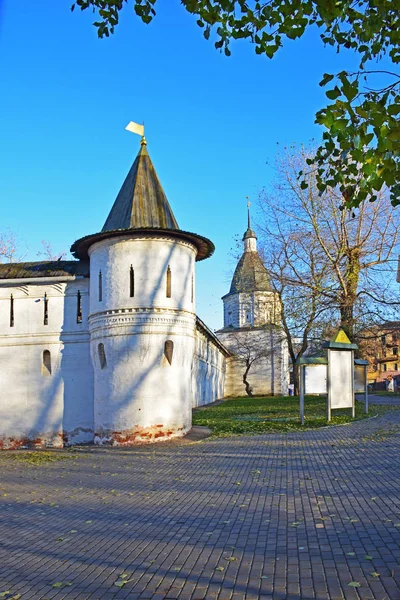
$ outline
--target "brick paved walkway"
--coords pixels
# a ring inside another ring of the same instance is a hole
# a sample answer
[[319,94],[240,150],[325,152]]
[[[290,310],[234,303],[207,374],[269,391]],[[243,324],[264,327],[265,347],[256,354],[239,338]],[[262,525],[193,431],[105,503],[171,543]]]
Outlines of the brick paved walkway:
[[[392,413],[386,417],[336,428],[292,434],[213,439],[191,444],[168,444],[127,449],[106,449],[86,448],[77,452],[74,459],[38,466],[21,464],[1,454],[0,460],[0,597],[28,599],[79,599],[143,598],[215,599],[353,599],[400,600],[400,413]],[[349,587],[350,582],[360,583],[360,587]]]

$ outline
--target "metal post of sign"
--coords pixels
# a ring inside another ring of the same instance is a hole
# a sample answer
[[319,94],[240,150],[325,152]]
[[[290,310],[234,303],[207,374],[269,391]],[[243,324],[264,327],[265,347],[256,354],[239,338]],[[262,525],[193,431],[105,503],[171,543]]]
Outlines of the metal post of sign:
[[351,375],[352,395],[352,400],[353,398],[352,405],[352,418],[355,418],[355,414],[356,404],[355,395],[354,374],[354,352],[355,351],[351,350]]
[[328,355],[327,376],[327,421],[329,422],[331,419],[331,351],[332,350],[328,349]]
[[300,374],[300,414],[301,424],[304,425],[304,402],[305,380],[305,366],[304,366],[300,364],[299,366]]
[[369,408],[368,388],[367,373],[367,366],[364,367],[365,379],[365,413],[368,414]]

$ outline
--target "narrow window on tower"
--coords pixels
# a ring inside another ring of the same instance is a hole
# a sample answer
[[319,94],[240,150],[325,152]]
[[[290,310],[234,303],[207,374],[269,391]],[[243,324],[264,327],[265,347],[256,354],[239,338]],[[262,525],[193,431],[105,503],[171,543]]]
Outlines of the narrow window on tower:
[[77,323],[82,323],[82,303],[81,294],[79,290],[78,289],[77,296]]
[[45,293],[44,296],[44,325],[48,325],[48,302],[47,293]]
[[14,325],[14,299],[12,293],[10,296],[10,327],[13,327]]
[[100,269],[99,274],[99,283],[98,281],[99,287],[99,302],[103,301],[102,300],[102,273]]
[[42,360],[42,375],[45,376],[50,376],[51,374],[51,355],[49,350],[45,350],[43,351]]
[[167,340],[164,345],[164,355],[166,358],[169,364],[171,365],[172,363],[173,354],[174,344],[172,340]]
[[98,346],[98,352],[100,365],[101,369],[104,369],[107,365],[106,357],[105,352],[104,344],[103,343],[99,343]]
[[134,297],[135,287],[134,274],[134,270],[132,264],[130,267],[130,297]]
[[169,265],[167,269],[166,282],[166,296],[167,298],[171,298],[171,270]]

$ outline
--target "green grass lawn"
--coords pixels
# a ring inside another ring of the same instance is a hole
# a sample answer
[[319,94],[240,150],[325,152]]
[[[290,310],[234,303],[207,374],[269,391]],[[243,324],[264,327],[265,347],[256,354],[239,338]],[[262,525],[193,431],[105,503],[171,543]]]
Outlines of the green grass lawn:
[[[196,408],[193,412],[193,425],[208,426],[212,431],[214,436],[220,436],[236,434],[257,434],[273,432],[286,432],[300,429],[321,427],[329,425],[337,425],[351,422],[351,409],[332,410],[332,421],[328,423],[326,417],[326,397],[305,396],[305,426],[301,425],[299,415],[299,397],[293,396],[285,397],[243,397],[229,399],[216,406]],[[361,419],[385,412],[386,407],[371,406],[369,415],[365,415],[363,402],[356,402],[356,419]]]

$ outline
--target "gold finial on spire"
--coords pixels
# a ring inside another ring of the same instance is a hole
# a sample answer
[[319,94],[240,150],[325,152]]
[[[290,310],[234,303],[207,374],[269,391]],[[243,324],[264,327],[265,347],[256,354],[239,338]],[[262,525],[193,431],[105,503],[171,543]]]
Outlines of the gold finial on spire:
[[250,206],[251,204],[248,196],[246,196],[247,201],[248,215],[248,229],[252,228],[251,227],[250,212]]

